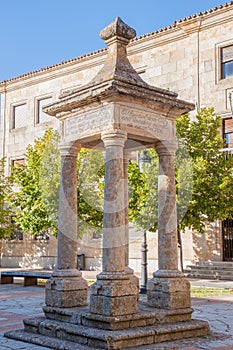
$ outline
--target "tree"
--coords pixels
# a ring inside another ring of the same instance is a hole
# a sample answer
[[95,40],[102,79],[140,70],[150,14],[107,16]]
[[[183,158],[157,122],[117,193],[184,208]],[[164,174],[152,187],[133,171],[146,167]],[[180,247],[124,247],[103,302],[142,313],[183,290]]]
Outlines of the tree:
[[26,150],[25,157],[25,164],[18,165],[12,169],[13,177],[17,188],[11,201],[11,206],[16,208],[15,215],[15,222],[20,226],[22,230],[37,235],[44,231],[49,230],[56,235],[57,229],[57,216],[58,200],[59,178],[59,160],[58,147],[59,137],[58,133],[49,128],[42,137],[35,140],[34,146],[29,145]]
[[97,233],[102,231],[103,223],[103,212],[104,190],[104,163],[103,154],[101,151],[95,150],[82,149],[79,153],[77,162],[78,182],[78,214],[79,232],[79,236],[82,236],[84,233],[93,232]]
[[[212,222],[218,219],[232,218],[233,194],[232,188],[233,184],[233,178],[232,174],[233,164],[233,157],[227,157],[225,152],[221,152],[224,144],[219,132],[221,123],[221,118],[215,114],[213,108],[203,108],[198,113],[195,120],[191,120],[187,114],[182,116],[177,119],[177,136],[179,145],[175,162],[177,201],[178,223],[180,229],[187,227],[196,229],[202,232],[206,221]],[[157,226],[157,190],[158,168],[158,157],[154,149],[147,150],[152,162],[149,167],[144,168],[143,174],[138,175],[139,171],[136,165],[129,167],[129,178],[134,195],[133,199],[134,203],[131,219],[138,225],[148,230],[154,231]]]
[[[180,231],[187,227],[203,232],[206,222],[213,222],[216,220],[223,220],[227,218],[233,218],[232,210],[233,202],[233,177],[232,173],[233,165],[233,157],[226,156],[226,153],[222,151],[224,144],[219,132],[221,124],[221,117],[217,116],[212,108],[210,109],[203,108],[198,113],[195,120],[191,120],[188,115],[183,115],[177,119],[177,136],[179,145],[175,161],[177,200],[178,230],[178,239],[181,255],[181,267],[182,265],[182,244]],[[158,196],[157,189],[158,167],[158,158],[155,150],[150,150],[151,165],[145,168],[141,175],[138,166],[134,164],[129,167],[129,182],[131,190],[133,194],[131,201],[133,205],[129,211],[131,220],[135,223],[137,227],[145,232],[146,230],[155,231],[157,227],[157,205]]]
[[12,178],[7,176],[5,176],[5,158],[0,159],[0,239],[5,239],[10,237],[14,230],[14,226],[12,222],[12,218],[13,214],[12,210],[10,209],[8,205],[8,200],[9,202],[12,192],[11,188],[12,186]]
[[[186,211],[180,209],[179,225],[181,229],[188,226],[203,232],[205,221],[213,222],[218,219],[223,220],[227,218],[232,218],[233,192],[232,194],[233,179],[232,175],[233,163],[233,157],[226,157],[225,153],[220,150],[224,147],[224,142],[219,133],[221,122],[221,117],[217,116],[212,108],[208,109],[204,108],[198,112],[195,122],[191,120],[188,115],[181,116],[177,121],[177,131],[179,143],[178,160],[183,156],[185,149],[189,156],[189,166],[186,171],[181,172],[186,179],[186,186],[182,185],[183,180],[181,175],[177,172],[177,187],[181,190],[178,199],[178,208],[186,207]],[[187,195],[190,198],[188,206],[186,201]],[[186,193],[183,192],[186,187]]]
[[152,149],[147,149],[149,150],[139,151],[139,157],[142,152],[150,159],[150,164],[142,164],[141,172],[138,165],[134,160],[129,165],[129,210],[129,220],[134,223],[138,228],[144,232],[149,231],[154,232],[157,230],[158,222],[158,192],[157,188],[158,176],[158,157],[156,152]]
[[[57,234],[58,211],[59,199],[60,173],[60,166],[61,160],[58,147],[60,140],[60,136],[58,132],[49,128],[42,137],[35,140],[34,145],[29,145],[26,150],[25,157],[25,164],[12,168],[14,180],[17,186],[17,190],[14,195],[11,201],[11,207],[16,207],[15,216],[15,220],[22,230],[37,235],[44,231],[48,230],[53,234]],[[78,209],[79,235],[82,236],[84,232],[94,231],[97,232],[101,230],[103,218],[103,183],[104,165],[102,152],[95,150],[86,150],[82,149],[79,153],[77,163],[78,191]]]

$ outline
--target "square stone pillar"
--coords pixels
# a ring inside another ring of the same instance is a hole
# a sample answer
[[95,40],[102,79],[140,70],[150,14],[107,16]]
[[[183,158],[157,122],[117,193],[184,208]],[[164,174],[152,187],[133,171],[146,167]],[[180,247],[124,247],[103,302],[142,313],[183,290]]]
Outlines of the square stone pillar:
[[[162,143],[155,148],[159,155],[159,169],[158,192],[158,260],[159,270],[153,273],[153,278],[148,282],[147,289],[148,305],[161,309],[182,309],[191,307],[190,294],[190,283],[184,277],[183,273],[178,270],[178,252],[177,229],[176,195],[174,162],[176,147],[175,142],[173,145],[166,141],[166,146]],[[190,308],[190,318],[191,316],[191,310]]]
[[102,133],[102,138],[105,148],[105,182],[104,205],[103,253],[103,272],[97,276],[97,282],[92,285],[90,289],[90,312],[96,314],[107,316],[118,316],[136,313],[137,287],[131,283],[129,275],[125,273],[125,252],[127,244],[126,234],[125,187],[125,181],[123,165],[123,150],[124,144],[127,138],[127,134],[124,131],[118,130],[107,131]]
[[80,147],[67,143],[69,144],[64,144],[60,147],[61,155],[61,176],[59,198],[58,238],[58,248],[57,267],[50,279],[46,282],[45,295],[45,302],[47,306],[62,307],[70,307],[86,305],[87,295],[87,283],[82,277],[81,272],[77,270],[77,185],[77,175],[76,166],[77,154],[80,148]]

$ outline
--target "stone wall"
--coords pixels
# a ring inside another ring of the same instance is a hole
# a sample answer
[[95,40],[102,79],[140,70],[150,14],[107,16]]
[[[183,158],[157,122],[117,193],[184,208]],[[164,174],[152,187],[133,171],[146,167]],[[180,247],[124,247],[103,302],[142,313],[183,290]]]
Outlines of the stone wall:
[[[32,239],[32,237],[25,235],[23,241],[15,240],[10,241],[0,240],[0,267],[7,267],[38,268],[50,269],[54,267],[56,263],[57,247],[57,241],[55,237],[51,236],[49,240],[40,241]],[[186,229],[182,234],[183,248],[183,255],[184,267],[192,262],[203,261],[222,261],[220,223],[208,224],[205,234],[201,234],[197,232]],[[85,235],[79,240],[78,249],[78,255],[84,255],[85,270],[101,271],[102,263],[102,237],[94,238],[89,235]],[[129,265],[137,273],[141,273],[141,253],[143,238],[143,233],[130,229]],[[147,232],[148,255],[148,271],[150,274],[158,269],[158,237],[157,233]]]
[[23,235],[23,240],[10,240],[12,241],[1,240],[1,258],[0,262],[2,267],[18,267],[27,269],[34,268],[32,269],[42,268],[49,269],[53,269],[56,263],[57,245],[56,238],[51,235],[49,240],[36,240],[32,237],[26,234]]

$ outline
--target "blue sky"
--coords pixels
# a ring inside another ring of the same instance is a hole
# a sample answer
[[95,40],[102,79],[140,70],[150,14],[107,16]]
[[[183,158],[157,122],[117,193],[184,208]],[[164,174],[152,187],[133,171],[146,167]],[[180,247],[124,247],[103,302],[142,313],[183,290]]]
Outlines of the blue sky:
[[107,25],[118,16],[125,22],[136,30],[138,35],[147,33],[168,25],[179,19],[219,5],[226,2],[219,0],[140,0],[26,0],[0,0],[0,31],[1,35],[0,44],[0,81],[7,79],[69,59],[97,50],[105,46],[104,42],[99,37],[99,32]]

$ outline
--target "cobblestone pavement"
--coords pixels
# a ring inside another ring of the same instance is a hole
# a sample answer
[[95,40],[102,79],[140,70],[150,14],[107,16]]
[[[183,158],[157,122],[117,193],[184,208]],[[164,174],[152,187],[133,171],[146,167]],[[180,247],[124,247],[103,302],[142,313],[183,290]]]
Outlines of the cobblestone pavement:
[[[219,297],[210,297],[201,299],[197,298],[192,298],[192,305],[194,309],[193,318],[207,320],[210,325],[212,333],[208,337],[202,338],[189,339],[162,344],[156,344],[149,346],[145,346],[139,349],[148,350],[163,350],[168,349],[197,350],[204,349],[227,350],[233,350],[233,282],[223,282],[218,284],[219,287],[227,287],[232,289],[232,295],[226,295]],[[22,319],[43,315],[42,310],[44,303],[44,287],[24,287],[22,284],[16,283],[11,285],[0,285],[0,350],[45,350],[49,348],[29,344],[5,338],[3,333],[9,330],[18,329],[23,327]],[[215,286],[209,281],[200,281],[199,285]],[[192,281],[191,284],[198,285],[198,281]],[[77,344],[76,349],[84,349]],[[130,350],[136,350],[134,347]]]

